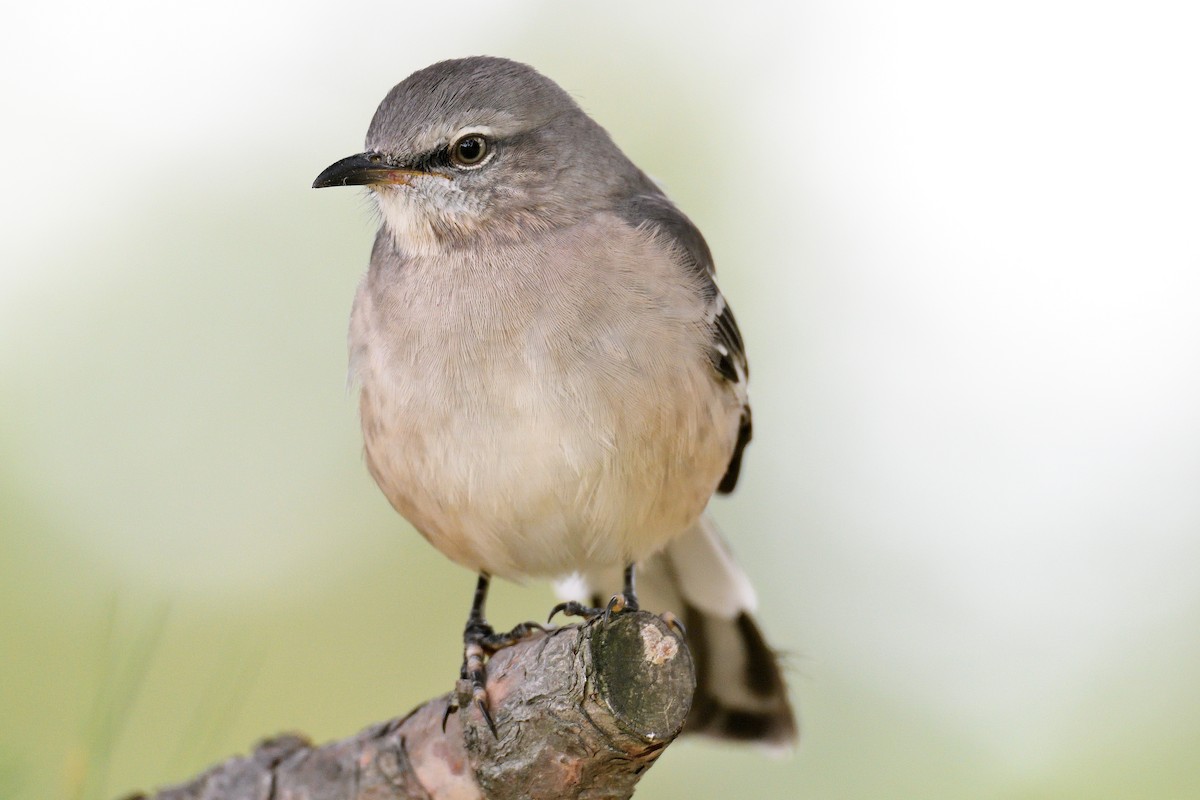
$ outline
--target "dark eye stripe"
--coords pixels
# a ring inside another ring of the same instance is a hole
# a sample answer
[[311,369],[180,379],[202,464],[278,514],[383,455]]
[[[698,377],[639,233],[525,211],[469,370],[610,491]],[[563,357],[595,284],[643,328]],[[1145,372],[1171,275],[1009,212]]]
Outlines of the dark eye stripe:
[[[454,168],[459,165],[452,158],[451,152],[458,140],[449,144],[411,159],[408,163],[413,169],[424,171],[443,171]],[[487,148],[489,153],[505,148],[519,146],[533,137],[526,133],[519,133],[512,136],[500,139],[483,138],[487,139]]]

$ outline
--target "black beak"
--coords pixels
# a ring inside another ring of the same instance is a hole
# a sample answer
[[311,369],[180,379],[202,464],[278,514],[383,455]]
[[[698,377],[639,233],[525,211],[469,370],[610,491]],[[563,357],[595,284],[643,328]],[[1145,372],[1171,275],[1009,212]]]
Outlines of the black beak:
[[377,153],[361,153],[340,160],[323,170],[314,181],[313,188],[323,188],[337,186],[388,184],[397,184],[406,185],[414,178],[428,173],[407,169],[391,167],[382,155]]

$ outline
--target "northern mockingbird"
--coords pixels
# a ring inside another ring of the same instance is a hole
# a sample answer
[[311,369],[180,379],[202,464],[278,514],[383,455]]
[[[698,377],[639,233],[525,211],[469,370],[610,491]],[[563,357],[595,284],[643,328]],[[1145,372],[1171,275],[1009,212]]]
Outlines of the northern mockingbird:
[[[780,669],[751,616],[754,592],[704,511],[713,493],[732,491],[751,432],[746,359],[737,323],[715,283],[711,253],[697,228],[560,87],[528,66],[500,58],[476,57],[437,63],[410,76],[388,92],[369,125],[365,152],[338,161],[320,174],[313,187],[366,185],[376,201],[382,222],[353,308],[350,333],[351,374],[361,386],[361,415],[368,469],[390,502],[438,551],[480,575],[465,633],[464,677],[473,679],[479,708],[491,725],[483,685],[483,657],[539,626],[527,623],[506,634],[494,632],[483,614],[489,578],[555,577],[570,600],[555,610],[587,615],[639,607],[680,613],[697,666],[698,690],[686,729],[737,739],[789,744],[797,733]],[[598,598],[620,589],[603,610]]]

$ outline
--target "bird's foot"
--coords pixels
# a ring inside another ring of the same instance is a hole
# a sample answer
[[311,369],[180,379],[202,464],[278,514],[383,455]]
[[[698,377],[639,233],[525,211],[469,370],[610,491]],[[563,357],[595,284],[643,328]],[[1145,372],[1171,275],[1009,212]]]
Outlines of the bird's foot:
[[485,624],[486,634],[477,640],[483,651],[489,657],[499,651],[517,644],[539,633],[545,632],[545,627],[537,622],[527,621],[514,626],[511,630],[497,633]]
[[577,601],[565,601],[559,603],[553,607],[547,619],[548,624],[553,621],[554,617],[560,614],[570,617],[580,617],[590,621],[600,616],[604,613],[604,609],[586,605]]
[[[576,601],[568,601],[557,604],[552,610],[549,616],[548,623],[558,614],[584,618],[588,623],[602,618],[606,624],[616,615],[626,612],[639,610],[636,600],[631,603],[623,593],[612,597],[607,605],[603,608],[585,605]],[[687,634],[686,627],[673,612],[665,611],[658,615],[663,622],[681,638],[686,640]]]
[[[489,624],[481,620],[471,620],[464,630],[464,653],[462,666],[460,670],[460,679],[467,682],[467,702],[476,706],[492,734],[498,738],[497,728],[490,711],[486,687],[486,659],[501,650],[514,645],[546,629],[536,622],[523,622],[509,631],[497,633]],[[455,695],[449,702],[443,716],[442,725],[443,733],[449,716],[461,708],[459,697]]]
[[589,622],[602,617],[605,623],[610,622],[613,616],[623,613],[637,611],[639,607],[635,596],[631,593],[619,593],[612,596],[605,607],[601,608],[585,605],[576,601],[568,601],[560,603],[553,607],[548,618],[548,623],[557,615],[561,613],[569,617],[581,617]]

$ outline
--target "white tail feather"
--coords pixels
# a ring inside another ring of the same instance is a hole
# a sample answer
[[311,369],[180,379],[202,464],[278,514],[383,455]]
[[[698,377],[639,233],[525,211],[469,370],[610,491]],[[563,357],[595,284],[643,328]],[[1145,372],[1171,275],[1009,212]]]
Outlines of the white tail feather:
[[[757,604],[753,588],[727,548],[712,522],[706,517],[667,548],[638,566],[636,589],[641,608],[660,613],[668,610],[678,615],[688,629],[688,640],[697,668],[697,691],[685,731],[785,746],[795,742],[796,726],[777,659],[765,642],[750,614]],[[590,603],[602,602],[622,587],[622,569],[615,567],[576,575],[555,584],[562,599]]]

